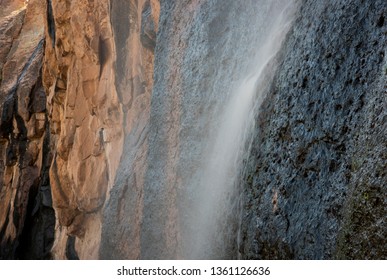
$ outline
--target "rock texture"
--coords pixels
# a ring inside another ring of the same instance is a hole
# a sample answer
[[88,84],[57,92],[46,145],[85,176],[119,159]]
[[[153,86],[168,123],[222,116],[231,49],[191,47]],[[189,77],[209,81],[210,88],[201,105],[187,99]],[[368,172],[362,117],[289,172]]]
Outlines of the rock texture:
[[114,183],[122,152],[125,135],[138,133],[149,105],[149,97],[152,86],[152,66],[153,50],[159,10],[157,1],[70,1],[48,1],[47,42],[45,59],[44,80],[48,95],[48,109],[56,151],[50,171],[52,185],[53,203],[57,215],[56,240],[53,250],[56,258],[79,258],[83,259],[98,258],[102,224],[102,210],[110,190]]
[[154,48],[156,43],[156,35],[158,28],[160,9],[159,1],[147,1],[128,1],[112,2],[111,11],[117,54],[120,59],[116,64],[116,86],[124,104],[125,118],[125,128],[124,149],[114,184],[104,211],[102,238],[100,253],[100,257],[104,259],[138,259],[141,255],[141,230],[144,206],[143,202],[144,196],[144,178],[148,163],[147,158],[149,146],[148,137],[153,79]]
[[123,128],[123,114],[122,105],[114,85],[115,80],[113,68],[115,61],[115,47],[110,22],[109,3],[105,1],[47,1],[46,44],[44,63],[44,84],[47,94],[47,113],[50,121],[52,144],[55,148],[50,170],[50,175],[54,209],[56,214],[56,238],[53,250],[55,258],[72,258],[73,254],[68,253],[66,248],[72,247],[81,259],[97,258],[101,224],[99,212],[103,206],[109,189],[112,183],[122,150]]
[[[199,168],[207,151],[206,143],[219,125],[219,111],[252,64],[261,40],[257,35],[270,22],[262,20],[269,10],[282,1],[183,0],[179,1],[139,0],[0,0],[0,259],[160,259],[189,258],[196,230],[189,221],[195,218],[191,210],[202,174]],[[282,50],[272,63],[279,63],[277,71],[268,73],[265,99],[255,118],[255,129],[241,169],[241,197],[237,196],[221,221],[225,230],[216,236],[216,250],[199,257],[258,259],[374,259],[387,257],[386,237],[387,121],[387,60],[385,55],[387,42],[387,3],[382,0],[319,1],[297,0],[300,9]],[[245,203],[238,209],[240,197]]]
[[304,1],[298,18],[283,50],[283,61],[265,101],[256,119],[257,127],[244,178],[245,192],[245,202],[242,219],[241,252],[243,259],[330,259],[334,258],[353,259],[385,259],[387,255],[386,231],[387,219],[386,159],[387,151],[387,79],[386,64],[387,26],[385,22],[387,15],[387,3],[383,1]]
[[0,24],[0,114],[1,118],[0,123],[0,258],[49,258],[54,235],[54,213],[51,207],[51,194],[48,176],[48,170],[50,163],[49,129],[46,112],[46,98],[42,83],[41,69],[44,50],[44,20],[45,8],[44,1],[34,0],[29,2],[28,7],[24,1],[6,1],[1,1]]
[[[148,119],[153,70],[153,53],[159,13],[159,1],[72,1],[36,1],[1,1],[6,7],[1,15],[1,60],[2,78],[0,103],[2,112],[1,127],[1,213],[0,220],[2,257],[7,258],[19,257],[17,250],[24,252],[28,258],[46,257],[58,259],[91,259],[99,257],[102,211],[114,183],[122,152],[125,135],[139,135]],[[38,237],[37,227],[50,228],[48,238]],[[31,244],[46,251],[43,255],[34,255],[31,248],[25,248]],[[47,208],[51,211],[49,217],[33,218]],[[35,239],[43,240],[44,245],[39,245]],[[27,228],[28,232],[24,233],[22,228]]]

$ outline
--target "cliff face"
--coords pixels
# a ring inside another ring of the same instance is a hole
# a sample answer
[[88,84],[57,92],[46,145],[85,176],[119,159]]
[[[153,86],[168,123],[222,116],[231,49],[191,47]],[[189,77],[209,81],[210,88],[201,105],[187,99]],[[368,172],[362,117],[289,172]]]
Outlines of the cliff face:
[[115,1],[111,3],[104,1],[48,1],[46,45],[44,75],[45,87],[48,93],[48,112],[55,151],[50,171],[53,200],[57,220],[56,229],[56,241],[53,248],[54,258],[79,258],[83,259],[98,258],[102,224],[102,210],[116,177],[126,135],[136,133],[147,120],[153,69],[152,63],[154,43],[158,19],[158,3],[154,1]]
[[96,258],[99,244],[100,226],[99,212],[104,203],[108,190],[112,183],[121,152],[123,133],[122,129],[123,117],[122,107],[114,85],[115,79],[113,69],[115,58],[115,50],[109,16],[109,7],[107,1],[47,1],[47,9],[46,48],[43,74],[45,87],[47,91],[47,111],[50,121],[52,143],[55,147],[50,173],[53,202],[57,220],[55,232],[56,240],[53,248],[54,258]]
[[126,258],[135,259],[140,257],[140,233],[142,220],[144,177],[148,149],[147,134],[150,116],[151,93],[153,86],[153,59],[159,20],[160,6],[159,1],[112,1],[111,6],[111,18],[118,60],[115,65],[115,84],[123,104],[125,137],[122,155],[113,186],[104,210],[103,217],[102,238],[100,252],[100,258]]
[[195,213],[193,209],[209,148],[207,143],[221,124],[220,112],[237,85],[254,65],[254,58],[265,36],[257,36],[272,23],[264,17],[285,1],[184,0],[180,1],[137,0],[106,1],[100,0],[0,0],[0,213],[0,258],[109,259],[221,258],[272,259],[386,258],[387,151],[386,126],[387,90],[386,86],[387,4],[382,0],[295,1],[299,9],[280,53],[273,58],[262,87],[263,104],[255,112],[255,128],[242,163],[235,169],[241,171],[237,193],[227,194],[233,198],[230,208],[221,215],[222,231],[214,237],[214,251],[194,255],[190,251],[196,244]]
[[330,3],[321,1],[304,1],[299,16],[283,50],[284,59],[257,118],[257,127],[245,174],[245,204],[243,209],[241,250],[243,258],[290,259],[368,258],[375,259],[387,257],[387,245],[385,241],[387,217],[386,161],[387,147],[386,121],[387,117],[386,59],[387,27],[385,22],[387,6],[385,1],[361,1],[353,0]]
[[28,258],[85,259],[98,258],[101,233],[102,209],[115,179],[123,148],[125,136],[137,133],[147,121],[152,84],[153,64],[153,52],[158,21],[159,5],[157,1],[123,1],[111,3],[107,1],[2,1],[1,28],[1,100],[1,190],[0,202],[1,258]]
[[30,1],[28,8],[23,1],[1,1],[0,28],[0,71],[1,75],[0,82],[0,224],[0,258],[28,257],[37,258],[48,258],[54,236],[53,232],[55,220],[53,210],[51,206],[51,195],[48,176],[48,169],[50,165],[50,135],[46,112],[46,97],[42,83],[41,69],[44,52],[44,21],[45,9],[43,1]]

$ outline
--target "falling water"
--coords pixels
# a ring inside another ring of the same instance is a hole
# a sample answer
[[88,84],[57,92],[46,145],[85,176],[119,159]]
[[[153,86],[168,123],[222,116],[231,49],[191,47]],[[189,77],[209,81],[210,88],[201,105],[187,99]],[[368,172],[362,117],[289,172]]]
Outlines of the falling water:
[[264,88],[271,78],[276,66],[274,59],[278,52],[289,28],[296,5],[293,1],[286,0],[276,1],[264,0],[258,1],[256,5],[269,6],[268,13],[258,20],[265,26],[258,26],[254,41],[250,45],[256,49],[256,55],[253,59],[253,67],[243,67],[247,70],[245,77],[231,94],[221,110],[220,116],[217,122],[218,130],[209,138],[208,151],[202,160],[199,170],[200,178],[196,178],[196,194],[191,211],[190,232],[186,240],[190,240],[185,252],[184,257],[197,259],[204,258],[226,258],[235,257],[235,246],[237,231],[235,224],[237,217],[237,180],[242,164],[243,153],[251,131],[254,127],[254,118],[264,97]]

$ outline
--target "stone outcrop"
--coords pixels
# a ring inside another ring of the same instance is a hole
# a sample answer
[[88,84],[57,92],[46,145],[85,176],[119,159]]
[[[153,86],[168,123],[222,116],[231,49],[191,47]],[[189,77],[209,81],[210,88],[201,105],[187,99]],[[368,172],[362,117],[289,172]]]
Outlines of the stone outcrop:
[[329,259],[333,258],[378,259],[387,257],[387,246],[385,241],[387,220],[386,158],[387,150],[386,118],[387,94],[386,50],[387,40],[387,5],[385,1],[304,1],[298,18],[283,50],[283,61],[257,118],[258,128],[255,133],[244,179],[245,193],[245,204],[242,213],[242,234],[240,251],[244,259]]

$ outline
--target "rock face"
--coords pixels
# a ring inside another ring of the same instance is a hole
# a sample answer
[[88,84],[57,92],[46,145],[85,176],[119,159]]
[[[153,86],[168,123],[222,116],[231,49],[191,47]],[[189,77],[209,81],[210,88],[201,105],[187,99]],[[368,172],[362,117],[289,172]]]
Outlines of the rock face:
[[140,235],[142,219],[143,203],[144,174],[146,169],[148,148],[147,135],[150,116],[150,110],[151,94],[153,86],[153,63],[155,39],[159,20],[160,6],[158,1],[131,1],[114,1],[111,5],[111,15],[118,59],[116,63],[115,84],[123,104],[125,134],[123,151],[114,184],[104,210],[103,217],[102,238],[100,252],[100,258],[107,259],[136,259],[140,257]]
[[50,164],[50,135],[46,112],[46,98],[42,83],[41,69],[44,52],[44,20],[45,8],[44,1],[35,0],[30,2],[28,6],[22,1],[1,1],[0,24],[0,71],[1,75],[0,82],[0,224],[0,258],[49,258],[54,235],[54,225],[55,221],[54,212],[51,206],[51,194],[48,175],[48,171]]
[[122,149],[123,129],[123,114],[122,105],[114,85],[115,81],[113,66],[115,62],[115,50],[109,12],[109,4],[105,1],[47,1],[47,9],[46,48],[44,62],[44,84],[47,94],[47,111],[50,121],[52,144],[55,148],[50,170],[50,175],[54,209],[56,214],[56,240],[53,248],[54,258],[78,258],[88,259],[97,257],[101,226],[99,212],[103,206],[109,189],[111,187]]
[[328,2],[306,1],[302,4],[299,16],[283,50],[283,61],[259,115],[256,119],[258,128],[255,133],[254,140],[247,164],[245,176],[245,202],[242,219],[241,255],[247,259],[329,259],[333,258],[378,259],[387,257],[387,245],[385,241],[387,220],[386,158],[387,152],[387,111],[386,64],[387,27],[385,20],[387,13],[386,1],[353,1]]
[[102,224],[102,211],[116,176],[126,135],[140,134],[149,117],[149,107],[153,70],[153,53],[158,23],[159,7],[158,1],[103,1],[2,1],[1,27],[1,68],[3,72],[1,83],[1,179],[0,214],[1,258],[20,258],[90,259],[98,258]]
[[[282,1],[272,1],[270,5],[258,5],[269,1],[197,0],[165,1],[151,0],[0,0],[0,206],[0,259],[160,259],[189,258],[196,229],[190,222],[195,216],[191,211],[197,183],[202,175],[199,167],[207,151],[206,140],[217,130],[219,112],[233,89],[253,63],[260,41],[255,35],[266,26],[259,19]],[[316,1],[298,0],[299,11],[280,53],[275,57],[276,71],[269,73],[262,106],[255,113],[255,130],[241,166],[239,189],[244,206],[239,207],[239,195],[221,221],[226,231],[219,234],[215,252],[203,255],[212,258],[277,259],[386,258],[387,150],[387,62],[385,54],[387,42],[387,5],[385,0]]]
[[53,142],[56,148],[50,171],[54,207],[56,214],[56,241],[53,248],[54,258],[78,258],[85,259],[98,258],[102,226],[102,211],[116,177],[126,135],[137,134],[146,121],[147,109],[149,105],[153,68],[152,63],[154,42],[158,19],[158,1],[115,1],[111,3],[102,1],[48,1],[46,44],[44,75],[45,88],[48,94],[47,103]]

